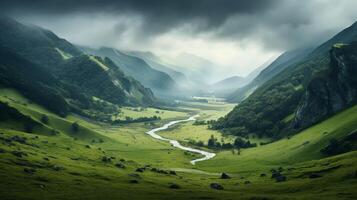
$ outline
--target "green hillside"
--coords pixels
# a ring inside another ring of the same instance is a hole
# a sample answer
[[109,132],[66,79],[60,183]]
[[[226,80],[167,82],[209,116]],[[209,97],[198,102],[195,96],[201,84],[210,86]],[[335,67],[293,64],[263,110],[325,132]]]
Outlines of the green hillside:
[[256,133],[262,136],[268,136],[274,138],[280,138],[296,132],[292,126],[292,121],[283,120],[296,112],[304,94],[307,86],[314,76],[330,67],[329,63],[330,61],[329,51],[325,49],[325,45],[331,43],[331,41],[338,41],[344,43],[348,43],[357,38],[356,23],[317,48],[309,55],[304,59],[296,64],[288,67],[261,86],[257,90],[241,103],[230,113],[226,117],[221,119],[215,124],[214,128],[227,131],[237,135],[245,135],[251,133]]
[[176,93],[176,89],[178,89],[177,84],[169,75],[164,72],[157,70],[153,68],[149,65],[142,59],[134,56],[128,55],[116,49],[112,48],[107,48],[93,49],[85,47],[80,47],[83,51],[89,54],[110,58],[125,74],[134,78],[139,81],[144,85],[149,88],[153,90],[154,94],[158,96],[172,96]]

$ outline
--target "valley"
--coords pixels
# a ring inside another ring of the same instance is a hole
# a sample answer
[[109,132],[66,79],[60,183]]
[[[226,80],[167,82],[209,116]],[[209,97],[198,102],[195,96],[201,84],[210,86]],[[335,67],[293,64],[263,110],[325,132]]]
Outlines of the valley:
[[[259,16],[249,8],[257,6],[243,1],[219,3],[214,1],[196,2],[155,1],[141,6],[143,2],[121,0],[117,2],[104,1],[94,7],[92,2],[73,2],[54,13],[48,12],[45,17],[36,14],[40,9],[19,12],[5,11],[9,16],[0,16],[0,200],[79,200],[83,199],[158,200],[241,200],[352,200],[357,199],[357,22],[351,15],[332,23],[329,17],[319,24],[304,19],[303,27],[281,17],[286,11],[292,19],[296,17],[278,6]],[[61,7],[55,3],[37,1],[30,8],[52,4],[46,9]],[[344,9],[322,9],[336,16]],[[272,17],[274,23],[259,23],[266,20],[265,15]],[[268,0],[259,9],[267,9]],[[256,31],[243,31],[255,27]]]
[[[17,125],[9,123],[1,123],[1,145],[0,161],[2,178],[0,192],[5,199],[31,197],[30,199],[46,198],[67,199],[96,199],[100,198],[141,199],[163,199],[169,194],[172,199],[188,198],[197,199],[205,198],[228,199],[238,194],[242,199],[263,198],[283,199],[292,192],[298,197],[310,199],[344,197],[348,198],[354,196],[355,168],[357,161],[355,152],[328,158],[322,158],[318,152],[311,149],[319,149],[328,143],[328,138],[342,136],[343,131],[356,131],[356,106],[293,137],[269,144],[242,150],[239,154],[230,150],[217,150],[199,147],[206,151],[215,152],[216,156],[209,160],[191,164],[191,160],[203,157],[174,147],[168,143],[151,138],[146,132],[153,128],[161,126],[169,121],[185,119],[194,114],[198,114],[197,120],[213,119],[224,115],[234,105],[228,104],[200,103],[183,102],[179,107],[186,111],[155,110],[164,113],[161,120],[153,124],[137,123],[115,126],[92,122],[80,117],[73,115],[60,119],[41,106],[32,103],[28,104],[28,100],[12,90],[1,90],[1,101],[7,100],[9,106],[14,107],[39,121],[42,114],[49,115],[49,124],[31,134],[11,129]],[[174,138],[186,145],[191,145],[189,141],[207,141],[212,135],[220,141],[235,141],[231,136],[226,136],[216,131],[207,129],[207,125],[194,125],[194,121],[186,121],[157,133],[168,138]],[[281,169],[288,181],[280,183],[271,178],[271,169]],[[218,183],[224,187],[223,191],[209,189],[211,183]],[[79,132],[73,133],[70,127],[74,121],[80,125]],[[49,133],[49,127],[55,127],[58,132],[54,135]],[[229,174],[230,179],[220,179],[222,172]],[[323,190],[320,186],[326,179],[329,183]],[[314,179],[310,178],[311,174],[319,174],[319,178]],[[342,120],[345,121],[338,126],[332,125]],[[179,189],[171,189],[173,184],[178,185]],[[350,187],[346,187],[346,181],[351,182]],[[340,177],[351,177],[343,181]],[[160,193],[153,192],[160,189]],[[140,111],[144,114],[148,111]]]

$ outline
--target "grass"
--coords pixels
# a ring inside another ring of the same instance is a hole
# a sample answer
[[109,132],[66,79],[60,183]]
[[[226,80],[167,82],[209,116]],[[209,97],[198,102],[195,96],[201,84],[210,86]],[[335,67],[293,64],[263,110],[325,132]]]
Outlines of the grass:
[[110,69],[108,67],[101,62],[96,58],[93,56],[89,56],[89,59],[99,65],[104,71],[108,71]]
[[67,60],[73,57],[71,54],[67,53],[56,47],[55,50],[61,55],[64,60]]
[[[0,90],[0,100],[9,102],[9,105],[38,121],[43,114],[49,115],[49,124],[42,130],[35,130],[33,134],[11,129],[17,126],[16,122],[5,125],[0,123],[0,191],[1,199],[166,199],[322,199],[356,199],[357,179],[354,175],[357,169],[357,151],[323,159],[319,151],[333,137],[340,137],[357,128],[357,105],[288,139],[284,139],[264,146],[243,150],[239,156],[228,151],[219,151],[214,159],[192,165],[188,162],[197,156],[172,147],[168,143],[156,140],[146,135],[145,132],[154,126],[143,123],[130,124],[123,126],[112,126],[86,120],[74,115],[63,118],[58,117],[42,107],[32,103],[13,90]],[[217,137],[223,137],[219,132],[208,130],[205,125],[195,126],[190,123],[184,123],[160,134],[181,140],[189,139],[203,140],[213,134]],[[191,113],[199,113],[202,120],[215,119],[223,115],[235,105],[225,104],[183,103],[180,107]],[[123,112],[132,117],[158,115],[157,110],[165,121],[187,117],[187,113],[149,108],[141,113],[128,108],[123,108]],[[283,173],[287,178],[287,182],[277,183],[271,179],[269,169],[283,167]],[[166,170],[174,169],[178,175],[162,174],[148,170],[142,173],[136,172],[137,168],[145,165]],[[209,184],[217,181],[224,187],[224,191],[210,190]],[[71,132],[70,127],[73,122],[77,122],[81,125],[79,133]],[[225,180],[219,178],[220,172],[227,172],[233,178]],[[26,143],[20,143],[11,139],[15,136],[27,138]],[[308,178],[310,173],[319,173],[323,177],[314,179]],[[168,188],[171,183],[177,183],[181,188],[176,190]],[[20,157],[13,154],[16,150],[28,154]],[[51,129],[59,130],[59,135],[48,134]],[[114,166],[118,163],[126,165],[125,170]],[[110,162],[102,162],[104,157],[113,157]],[[135,179],[140,183],[136,184],[129,183]],[[260,173],[266,173],[267,177],[260,177]],[[37,170],[30,174],[28,169]],[[250,184],[244,183],[250,180]]]

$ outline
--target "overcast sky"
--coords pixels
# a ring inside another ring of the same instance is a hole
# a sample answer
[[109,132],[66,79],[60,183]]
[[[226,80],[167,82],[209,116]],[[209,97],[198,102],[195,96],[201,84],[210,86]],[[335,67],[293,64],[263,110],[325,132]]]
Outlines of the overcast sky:
[[35,0],[31,1],[9,0],[0,0],[0,11],[22,21],[32,23],[50,29],[60,36],[74,43],[96,47],[101,46],[109,46],[127,50],[135,50],[150,51],[162,55],[174,56],[184,52],[196,55],[210,60],[218,64],[221,71],[228,75],[246,75],[257,67],[287,50],[307,45],[316,45],[326,40],[344,28],[350,25],[357,20],[357,0],[311,0],[307,1],[295,0],[166,0],[78,0],[74,1],[58,0]]

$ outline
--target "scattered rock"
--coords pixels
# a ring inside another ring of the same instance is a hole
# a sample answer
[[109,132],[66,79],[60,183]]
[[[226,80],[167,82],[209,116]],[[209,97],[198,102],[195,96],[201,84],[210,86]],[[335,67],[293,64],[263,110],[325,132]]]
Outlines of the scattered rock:
[[26,143],[27,138],[23,137],[21,137],[16,135],[10,138],[10,140],[23,144],[27,144]]
[[272,169],[272,174],[271,178],[275,179],[277,183],[278,182],[282,182],[286,181],[286,176],[282,175],[279,171],[273,170]]
[[224,173],[221,174],[221,179],[230,179],[231,178],[228,174]]
[[45,157],[43,159],[47,161],[49,161],[49,158]]
[[276,180],[276,182],[285,182],[286,180],[286,176],[282,175],[279,176],[275,178]]
[[90,149],[91,148],[90,145],[85,145],[85,147]]
[[19,151],[12,151],[11,153],[17,157],[20,157],[27,156],[27,154],[23,152]]
[[246,183],[246,185],[251,183],[251,182],[247,180],[247,181],[244,182],[245,185]]
[[178,184],[172,183],[169,185],[169,188],[174,189],[180,189],[181,188]]
[[137,180],[133,180],[135,179],[131,180],[130,179],[129,183],[134,184],[138,184],[140,182]]
[[260,177],[266,177],[266,175],[267,174],[264,173],[260,174]]
[[322,175],[317,173],[313,173],[309,175],[310,180],[311,179],[318,178],[322,177]]
[[125,162],[125,159],[120,159],[121,162]]
[[61,166],[57,165],[55,165],[51,168],[56,171],[64,170],[65,168]]
[[278,169],[279,172],[282,172],[283,170],[282,166],[281,168],[280,166]]
[[67,150],[71,150],[68,146],[66,149]]
[[357,178],[357,171],[356,169],[354,176],[354,178]]
[[142,177],[138,174],[132,173],[133,174],[128,174],[128,176],[139,179]]
[[168,174],[168,172],[164,170],[159,170],[156,172],[163,174]]
[[5,153],[6,151],[5,150],[0,148],[0,153]]
[[136,172],[140,172],[141,173],[145,171],[145,168],[138,168],[137,167]]
[[22,170],[26,173],[30,174],[34,174],[36,171],[37,170],[29,168],[25,168]]
[[111,158],[109,157],[103,156],[101,160],[104,162],[109,163],[107,162],[111,162]]
[[156,168],[152,168],[151,171],[153,172],[157,172],[157,169]]
[[217,183],[211,183],[210,186],[212,189],[221,190],[223,190],[223,186]]
[[118,163],[114,165],[118,168],[119,168],[123,169],[127,167],[125,165],[121,163]]
[[170,171],[169,174],[177,176],[175,175],[177,175],[175,171]]

